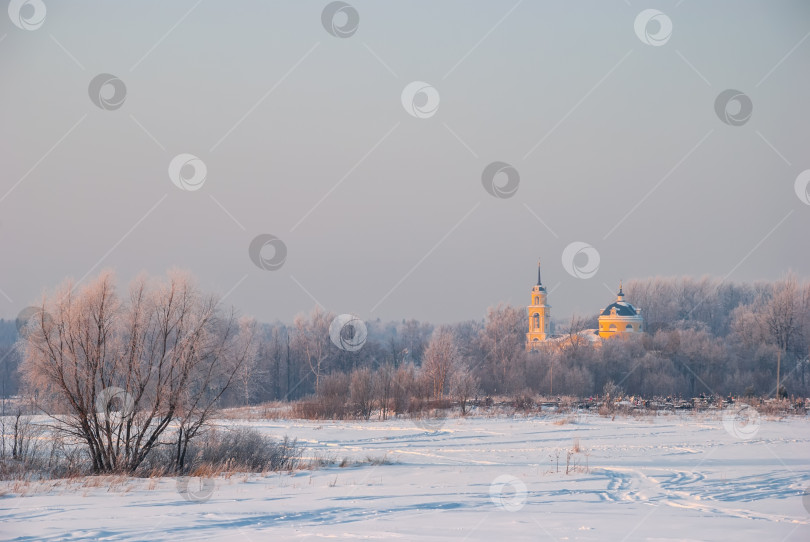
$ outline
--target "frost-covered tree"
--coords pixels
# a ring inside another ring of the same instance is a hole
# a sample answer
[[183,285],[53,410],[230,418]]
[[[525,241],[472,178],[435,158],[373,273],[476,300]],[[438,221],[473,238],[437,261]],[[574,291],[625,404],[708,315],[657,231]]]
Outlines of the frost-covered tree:
[[[241,367],[255,354],[254,324],[224,310],[216,298],[200,292],[189,275],[172,271],[166,279],[156,280],[141,276],[132,282],[127,297],[118,296],[113,273],[105,272],[81,289],[70,280],[42,299],[37,317],[28,322],[19,344],[23,355],[21,369],[29,386],[37,392],[40,407],[54,418],[65,430],[85,443],[95,472],[134,471],[156,445],[167,444],[175,446],[175,469],[182,469],[188,444],[214,413],[218,400],[231,384]],[[174,424],[176,431],[167,431]]]
[[454,398],[459,404],[462,415],[466,415],[468,402],[479,393],[479,383],[478,379],[467,367],[459,366],[453,372],[450,378],[450,390]]
[[322,375],[328,372],[328,359],[330,355],[330,341],[329,328],[335,314],[324,311],[321,307],[316,307],[309,316],[300,315],[295,318],[293,341],[296,349],[301,355],[305,363],[315,380],[315,391],[318,392]]
[[435,330],[425,351],[422,366],[422,371],[432,386],[432,398],[442,400],[449,384],[449,377],[460,358],[454,334],[451,328],[447,326],[443,326]]
[[490,376],[494,381],[485,386],[490,391],[509,392],[510,371],[518,360],[522,357],[525,350],[525,334],[527,330],[527,319],[525,309],[502,305],[488,308],[485,326],[480,335],[481,348],[485,356],[485,365]]
[[380,409],[381,419],[386,420],[392,403],[391,399],[395,393],[394,387],[395,385],[395,366],[392,364],[384,364],[376,369],[373,375],[373,392]]
[[373,405],[374,395],[372,374],[369,368],[365,367],[356,370],[351,374],[349,391],[351,400],[356,410],[362,418],[368,420],[373,409]]

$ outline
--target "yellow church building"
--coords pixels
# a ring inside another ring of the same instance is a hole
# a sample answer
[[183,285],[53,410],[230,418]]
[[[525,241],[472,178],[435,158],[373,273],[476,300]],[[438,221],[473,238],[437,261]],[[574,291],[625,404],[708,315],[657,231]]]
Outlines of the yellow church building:
[[[589,336],[597,336],[603,339],[614,337],[624,337],[644,331],[644,324],[640,309],[626,302],[621,283],[616,301],[608,305],[600,314],[598,318],[598,329],[589,331]],[[527,307],[528,319],[528,333],[526,333],[526,351],[536,350],[542,343],[552,339],[550,331],[551,307],[548,303],[548,293],[541,279],[540,261],[538,267],[537,283],[531,289],[531,304]]]
[[533,286],[531,293],[531,298],[532,304],[528,307],[529,325],[529,331],[526,335],[526,346],[527,350],[531,350],[540,345],[538,343],[546,341],[550,334],[550,310],[551,306],[547,304],[547,292],[545,287],[542,283],[541,276],[540,263],[538,260],[538,273],[537,284]]
[[601,338],[609,338],[615,336],[625,336],[632,333],[643,331],[643,320],[640,309],[625,301],[622,287],[620,283],[620,288],[617,296],[617,300],[609,305],[603,310],[598,319],[598,333]]

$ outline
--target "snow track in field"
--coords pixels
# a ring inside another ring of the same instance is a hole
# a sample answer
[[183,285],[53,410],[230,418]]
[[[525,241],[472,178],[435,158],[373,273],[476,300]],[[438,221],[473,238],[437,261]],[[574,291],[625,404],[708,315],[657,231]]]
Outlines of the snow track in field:
[[[247,425],[277,437],[288,435],[306,446],[306,455],[349,460],[350,468],[331,467],[292,474],[239,475],[219,480],[208,502],[187,502],[177,493],[175,480],[135,480],[95,487],[83,481],[30,484],[23,497],[6,482],[0,487],[0,539],[32,541],[237,540],[304,540],[328,538],[340,540],[511,540],[782,541],[810,541],[810,511],[804,508],[802,494],[810,485],[810,419],[764,420],[755,438],[738,440],[724,430],[720,419],[673,416],[613,420],[587,415],[570,424],[554,417],[448,419],[437,432],[428,432],[401,418],[384,422],[230,421],[223,425]],[[567,452],[577,438],[582,452],[573,455],[570,474],[565,474]],[[386,456],[390,464],[355,466],[355,462]]]

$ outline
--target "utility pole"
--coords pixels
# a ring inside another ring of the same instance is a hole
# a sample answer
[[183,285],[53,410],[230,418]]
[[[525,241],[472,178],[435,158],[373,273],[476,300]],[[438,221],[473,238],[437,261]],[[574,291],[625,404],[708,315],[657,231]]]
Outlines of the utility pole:
[[286,338],[286,368],[287,390],[285,396],[285,400],[290,401],[291,385],[291,368],[290,345],[290,339],[289,330],[286,330],[285,336]]
[[780,376],[781,354],[781,348],[779,348],[777,355],[777,364],[776,387],[776,398],[780,400]]

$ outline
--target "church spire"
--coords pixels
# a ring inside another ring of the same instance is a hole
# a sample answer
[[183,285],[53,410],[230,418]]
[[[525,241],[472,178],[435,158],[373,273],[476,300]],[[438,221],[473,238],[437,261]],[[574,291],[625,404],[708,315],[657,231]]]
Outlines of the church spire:
[[622,282],[620,279],[620,287],[617,298],[618,298],[618,301],[623,301],[624,296],[622,284]]
[[542,286],[541,275],[541,263],[539,259],[538,260],[538,277],[537,284],[538,286]]
[[546,290],[545,286],[543,286],[541,276],[541,263],[539,259],[538,260],[538,266],[537,275],[538,273],[537,283],[534,289],[541,292],[545,292]]
[[542,341],[546,341],[550,334],[550,307],[547,303],[547,292],[545,287],[542,283],[541,270],[541,263],[538,258],[537,275],[537,283],[531,288],[531,301],[529,306],[527,307],[529,320],[528,325],[528,332],[526,335],[526,348],[528,352],[537,349]]

